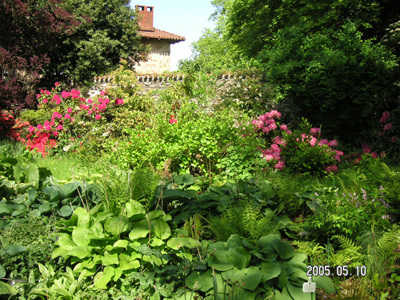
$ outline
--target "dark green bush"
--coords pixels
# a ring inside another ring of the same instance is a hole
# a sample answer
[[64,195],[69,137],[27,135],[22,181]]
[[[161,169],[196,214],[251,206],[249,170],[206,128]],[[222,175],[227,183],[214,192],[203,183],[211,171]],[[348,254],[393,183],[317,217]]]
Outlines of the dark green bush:
[[278,100],[291,99],[301,110],[302,116],[306,117],[314,127],[322,125],[323,132],[330,138],[337,137],[343,142],[356,145],[362,137],[368,136],[372,127],[378,125],[381,112],[393,106],[397,96],[396,89],[394,85],[397,60],[385,47],[367,40],[363,40],[362,34],[358,32],[354,24],[349,23],[340,30],[334,31],[327,29],[306,36],[304,29],[296,27],[279,30],[277,34],[271,49],[263,51],[261,57],[265,62],[269,80],[275,84],[275,96]]

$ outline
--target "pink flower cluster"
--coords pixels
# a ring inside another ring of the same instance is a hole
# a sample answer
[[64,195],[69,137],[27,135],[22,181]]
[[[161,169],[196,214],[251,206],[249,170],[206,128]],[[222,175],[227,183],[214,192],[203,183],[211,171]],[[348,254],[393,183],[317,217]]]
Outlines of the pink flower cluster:
[[[285,165],[285,161],[282,160],[281,155],[282,149],[286,146],[287,142],[280,136],[275,136],[272,141],[273,142],[269,148],[261,150],[264,159],[270,162],[276,161],[274,168],[277,169],[282,170]],[[268,133],[277,129],[278,127],[277,123],[275,119],[279,119],[281,117],[281,113],[275,110],[272,110],[252,121],[252,123],[255,127],[256,130],[260,130],[264,133]],[[330,141],[326,139],[317,140],[321,133],[320,128],[311,128],[309,134],[302,133],[301,138],[297,138],[297,142],[302,143],[309,143],[313,147],[326,145],[331,148],[338,146],[338,142],[335,139]],[[338,163],[341,161],[341,157],[345,154],[341,151],[333,149],[326,149],[327,152],[332,153],[336,153],[334,157]],[[288,129],[287,125],[283,124],[279,126],[280,130],[287,135],[291,135],[292,131]],[[333,165],[325,168],[328,173],[337,171],[337,165]]]
[[370,155],[374,158],[378,158],[378,154],[376,152],[372,152],[371,153],[372,149],[368,144],[364,143],[363,145],[362,143],[363,153],[367,153],[372,154]]
[[171,115],[170,118],[169,123],[172,124],[177,123],[177,121],[174,116],[175,115]]

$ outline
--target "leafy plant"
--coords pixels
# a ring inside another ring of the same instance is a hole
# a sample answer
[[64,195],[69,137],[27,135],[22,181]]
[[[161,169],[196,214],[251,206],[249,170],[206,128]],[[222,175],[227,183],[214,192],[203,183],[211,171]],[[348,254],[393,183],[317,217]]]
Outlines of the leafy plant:
[[[192,272],[186,280],[186,284],[190,289],[198,291],[203,295],[210,298],[217,293],[220,296],[228,296],[234,293],[238,299],[254,299],[258,297],[278,297],[283,295],[290,299],[306,299],[302,289],[303,283],[307,281],[305,260],[307,255],[295,252],[289,243],[282,241],[279,234],[270,234],[260,238],[255,243],[250,243],[236,235],[232,235],[227,242],[220,242],[210,243],[208,249],[208,255],[204,262],[208,266],[208,270]],[[331,293],[335,291],[331,280],[327,277],[315,277],[314,281],[322,288]]]

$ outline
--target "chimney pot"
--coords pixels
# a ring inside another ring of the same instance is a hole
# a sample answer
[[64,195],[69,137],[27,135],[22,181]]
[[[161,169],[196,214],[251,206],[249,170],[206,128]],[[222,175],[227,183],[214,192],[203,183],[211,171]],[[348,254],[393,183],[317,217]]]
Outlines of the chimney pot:
[[154,7],[152,6],[136,5],[135,8],[138,13],[139,18],[139,22],[138,22],[140,30],[150,31],[154,31],[153,22],[154,11]]

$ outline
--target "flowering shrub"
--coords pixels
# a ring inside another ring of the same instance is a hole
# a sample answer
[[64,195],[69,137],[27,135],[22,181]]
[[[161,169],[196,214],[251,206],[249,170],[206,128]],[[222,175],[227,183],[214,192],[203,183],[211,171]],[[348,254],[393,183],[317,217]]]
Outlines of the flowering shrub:
[[39,110],[47,111],[51,117],[40,124],[31,125],[24,123],[30,126],[19,134],[26,134],[26,140],[21,138],[21,141],[26,143],[27,148],[31,150],[35,149],[44,156],[51,149],[58,151],[67,151],[77,149],[85,143],[86,145],[90,139],[92,145],[98,148],[101,144],[98,139],[92,137],[95,132],[103,138],[106,138],[111,132],[104,131],[106,123],[113,118],[113,115],[124,102],[123,99],[117,99],[110,104],[111,102],[107,96],[106,92],[102,91],[99,98],[95,100],[82,98],[79,90],[72,89],[70,92],[66,91],[60,91],[60,87],[57,82],[52,90],[53,91],[41,90],[37,97],[39,104]]
[[15,121],[14,117],[11,112],[10,112],[6,110],[1,110],[0,113],[0,137],[4,137],[11,134],[11,128],[15,125]]
[[[304,174],[326,174],[332,172],[337,172],[338,168],[336,164],[340,163],[343,152],[335,149],[338,145],[336,140],[319,139],[321,134],[320,128],[311,128],[304,118],[303,121],[302,129],[295,132],[290,131],[286,124],[280,124],[276,121],[281,117],[281,113],[275,110],[272,110],[252,121],[255,128],[267,141],[269,148],[261,150],[263,158],[268,161],[271,167],[275,169],[282,170],[285,166],[291,171],[300,172]],[[309,133],[302,133],[308,129]]]

